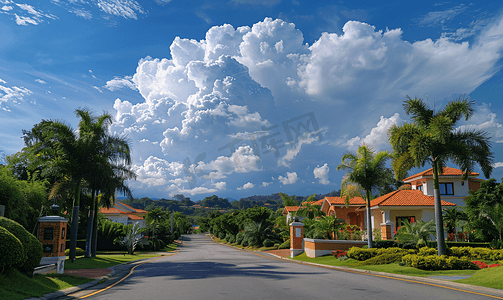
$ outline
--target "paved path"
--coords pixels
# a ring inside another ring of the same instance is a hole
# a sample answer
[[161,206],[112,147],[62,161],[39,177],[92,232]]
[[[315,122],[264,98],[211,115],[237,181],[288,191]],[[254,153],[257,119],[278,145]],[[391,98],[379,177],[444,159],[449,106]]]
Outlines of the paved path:
[[289,262],[281,259],[272,259],[263,255],[258,255],[214,243],[208,236],[200,235],[185,236],[185,243],[177,255],[160,258],[153,262],[138,265],[130,276],[115,286],[85,299],[192,299],[196,300],[209,299],[345,299],[359,299],[387,300],[392,299],[489,299],[488,297],[474,293],[466,293],[458,290],[387,278],[311,266]]

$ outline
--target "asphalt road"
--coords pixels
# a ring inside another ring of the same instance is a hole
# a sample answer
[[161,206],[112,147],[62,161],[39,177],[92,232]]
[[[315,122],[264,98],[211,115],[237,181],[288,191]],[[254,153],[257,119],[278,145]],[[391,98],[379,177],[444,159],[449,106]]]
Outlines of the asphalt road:
[[439,287],[329,269],[299,264],[277,259],[273,259],[215,243],[206,235],[190,235],[185,237],[184,245],[177,255],[166,257],[138,266],[129,277],[117,285],[86,299],[115,299],[119,300],[136,299],[192,299],[196,300],[211,299],[340,299],[346,300],[355,299],[389,300],[400,299],[416,299],[420,300],[431,299],[490,299],[484,296]]

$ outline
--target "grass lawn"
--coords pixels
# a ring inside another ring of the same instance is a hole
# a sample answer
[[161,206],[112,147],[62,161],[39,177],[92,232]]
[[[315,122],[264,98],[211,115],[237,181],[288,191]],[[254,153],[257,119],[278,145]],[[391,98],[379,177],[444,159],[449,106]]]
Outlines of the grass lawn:
[[499,289],[503,289],[503,266],[499,266],[501,267],[486,268],[476,271],[474,275],[469,278],[455,281],[456,282],[474,285],[493,288]]
[[[38,274],[31,278],[25,276],[15,269],[10,269],[0,275],[0,300],[11,300],[24,299],[32,297],[39,297],[45,294],[79,285],[93,281],[93,279],[75,276],[54,273],[42,275]],[[160,256],[157,254],[144,252],[138,252],[134,255],[128,255],[123,252],[109,252],[106,254],[100,254],[95,258],[89,258],[79,257],[72,264],[68,259],[65,263],[65,270],[80,269],[105,268],[124,263],[152,257]],[[171,252],[176,250],[178,243],[169,244],[158,252]]]
[[60,274],[35,275],[34,278],[29,278],[22,274],[14,268],[6,271],[0,275],[0,299],[5,300],[11,300],[24,299],[32,297],[39,297],[45,294],[93,281],[93,279],[91,279]]

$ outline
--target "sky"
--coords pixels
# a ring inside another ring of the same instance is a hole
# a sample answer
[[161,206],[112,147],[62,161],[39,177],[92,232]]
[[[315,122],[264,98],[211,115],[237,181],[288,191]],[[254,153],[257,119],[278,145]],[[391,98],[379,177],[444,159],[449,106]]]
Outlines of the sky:
[[[114,116],[111,134],[126,136],[132,144],[133,166],[138,179],[130,182],[134,197],[168,198],[180,193],[196,201],[213,194],[231,199],[282,192],[297,195],[322,194],[339,189],[344,171],[336,171],[343,154],[365,143],[378,151],[391,150],[386,133],[390,126],[410,121],[402,106],[406,96],[421,98],[437,111],[459,96],[475,100],[475,113],[471,119],[458,124],[461,129],[475,128],[487,131],[491,137],[495,165],[491,178],[503,178],[503,58],[503,4],[499,1],[444,2],[428,1],[362,1],[270,0],[90,0],[0,0],[0,154],[10,155],[23,149],[22,130],[29,130],[43,119],[62,120],[74,128],[78,125],[75,109],[88,108],[97,116],[107,112]],[[424,169],[411,169],[410,175]]]

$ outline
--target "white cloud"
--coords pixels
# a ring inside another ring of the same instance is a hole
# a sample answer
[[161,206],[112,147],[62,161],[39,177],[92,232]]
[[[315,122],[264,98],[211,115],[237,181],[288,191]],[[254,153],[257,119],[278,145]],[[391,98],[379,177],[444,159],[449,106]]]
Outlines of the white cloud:
[[131,0],[97,0],[96,5],[104,12],[108,14],[119,16],[127,18],[137,19],[137,13],[141,13],[144,14],[145,12],[141,5],[137,1]]
[[498,162],[494,163],[493,167],[496,168],[503,167],[503,162]]
[[249,182],[245,184],[241,187],[238,187],[237,190],[241,190],[253,188],[256,186],[253,183]]
[[430,12],[422,18],[418,20],[419,26],[429,26],[433,27],[438,26],[443,26],[445,22],[451,20],[464,11],[468,9],[468,7],[461,4],[453,8],[441,11]]
[[123,78],[117,77],[114,78],[114,79],[107,81],[106,85],[103,87],[110,90],[110,91],[114,91],[125,87],[129,88],[133,90],[137,90],[136,86],[132,80],[132,76],[127,76]]
[[285,185],[292,184],[296,183],[298,179],[297,173],[295,172],[287,172],[286,177],[284,177],[280,175],[278,178],[278,179],[281,183]]
[[[170,46],[169,59],[147,57],[140,60],[134,76],[111,79],[104,87],[114,90],[124,87],[135,88],[145,100],[135,104],[119,99],[115,100],[116,120],[111,130],[118,134],[127,134],[132,141],[137,164],[145,168],[146,160],[154,156],[165,162],[152,164],[152,170],[142,175],[143,184],[164,182],[155,186],[162,191],[196,193],[223,188],[222,178],[226,178],[225,188],[232,191],[243,182],[241,174],[252,172],[263,172],[264,176],[276,175],[278,165],[290,167],[292,172],[278,178],[285,185],[298,180],[296,171],[306,160],[294,159],[303,155],[307,145],[316,150],[309,154],[309,165],[323,165],[329,152],[333,157],[334,147],[320,142],[321,132],[312,132],[306,136],[296,132],[294,137],[299,140],[291,150],[283,121],[312,110],[323,124],[323,135],[331,135],[329,139],[347,147],[355,146],[363,142],[378,147],[388,143],[386,133],[390,125],[401,121],[398,111],[403,111],[400,105],[406,94],[413,96],[426,94],[435,99],[449,98],[453,92],[470,93],[497,71],[496,64],[501,58],[503,42],[503,23],[498,20],[485,27],[473,43],[457,43],[446,38],[421,40],[413,43],[402,40],[400,29],[378,31],[372,26],[359,22],[347,22],[341,35],[325,33],[309,47],[304,41],[302,33],[291,23],[266,18],[250,27],[217,26],[210,28],[202,40],[175,38]],[[156,175],[166,173],[171,163],[181,167],[179,175],[163,179]],[[498,119],[488,111],[477,125],[488,121],[498,134]],[[275,133],[276,146],[262,141],[257,137],[267,133]],[[329,180],[323,176],[324,166],[317,169],[321,185]],[[355,138],[341,140],[342,133]],[[263,188],[271,183],[263,181]],[[183,181],[172,182],[181,177]]]
[[238,4],[260,5],[269,6],[273,6],[281,2],[281,0],[231,0],[231,2]]
[[5,11],[9,11],[13,9],[13,7],[11,6],[4,5],[1,9]]
[[459,126],[457,129],[462,131],[472,129],[484,131],[488,133],[491,137],[493,142],[499,143],[503,143],[503,124],[499,123],[497,116],[497,114],[491,111],[491,108],[488,104],[484,103],[477,107],[475,113],[467,123],[467,124]]
[[329,184],[331,182],[328,180],[329,174],[329,168],[327,163],[326,163],[321,167],[317,166],[313,171],[314,176],[319,179],[319,183],[325,185]]
[[216,188],[219,190],[225,190],[226,188],[226,182],[217,182],[213,184],[215,187]]
[[262,187],[266,187],[273,183],[274,182],[262,182],[262,186],[261,184]]
[[403,121],[400,117],[399,113],[395,113],[392,117],[386,118],[383,116],[380,117],[380,121],[378,122],[376,127],[372,128],[369,134],[363,138],[356,136],[342,144],[349,149],[355,149],[363,144],[370,146],[377,150],[383,145],[389,146],[388,137],[387,133],[389,128],[394,124],[399,125]]
[[40,79],[36,79],[35,82],[37,82],[41,84],[46,84],[46,82],[44,80]]
[[24,101],[25,97],[32,94],[32,91],[24,87],[19,87],[15,86],[9,87],[2,85],[7,83],[5,81],[0,79],[0,106],[3,110],[10,111],[6,105],[8,103],[18,104],[20,101]]

